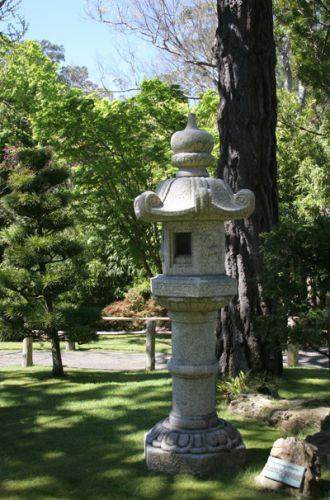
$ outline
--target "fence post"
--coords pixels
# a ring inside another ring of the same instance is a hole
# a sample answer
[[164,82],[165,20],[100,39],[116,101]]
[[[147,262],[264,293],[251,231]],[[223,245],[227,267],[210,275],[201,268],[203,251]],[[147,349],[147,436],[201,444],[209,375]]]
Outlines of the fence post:
[[288,343],[287,346],[287,363],[288,367],[295,367],[299,366],[299,345],[290,343]]
[[155,341],[156,325],[156,321],[154,320],[147,320],[146,325],[146,370],[151,371],[155,369]]
[[26,367],[33,366],[33,338],[31,337],[26,337],[23,339],[22,348],[22,367]]
[[65,345],[66,351],[74,351],[75,349],[75,341],[72,341],[67,339],[65,342]]
[[[289,341],[287,345],[287,366],[290,367],[295,367],[299,366],[299,345],[294,343],[292,343]],[[294,316],[290,316],[287,321],[288,327],[293,328],[296,324],[298,317]]]

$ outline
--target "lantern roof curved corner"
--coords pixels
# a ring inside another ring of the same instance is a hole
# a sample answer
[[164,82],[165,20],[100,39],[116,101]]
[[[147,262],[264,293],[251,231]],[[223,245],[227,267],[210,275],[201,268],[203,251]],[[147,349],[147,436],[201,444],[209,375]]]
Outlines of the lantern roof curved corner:
[[168,179],[160,183],[154,191],[147,191],[138,196],[134,202],[134,208],[137,217],[143,220],[153,222],[196,220],[218,220],[241,219],[247,217],[253,212],[255,204],[254,194],[250,190],[244,189],[235,194],[224,180],[209,177],[206,167],[213,162],[212,150],[213,146],[213,137],[207,132],[198,128],[196,122],[195,115],[189,114],[187,127],[182,131],[177,132],[172,136],[171,143],[173,152],[172,163],[179,168],[175,178]]
[[177,221],[192,220],[220,220],[239,219],[247,217],[253,212],[255,204],[254,194],[249,190],[243,189],[234,195],[229,185],[222,180],[213,178],[199,177],[178,177],[180,178],[169,179],[160,183],[155,192],[147,191],[143,193],[135,199],[134,206],[135,212],[137,217],[143,220],[153,222]]

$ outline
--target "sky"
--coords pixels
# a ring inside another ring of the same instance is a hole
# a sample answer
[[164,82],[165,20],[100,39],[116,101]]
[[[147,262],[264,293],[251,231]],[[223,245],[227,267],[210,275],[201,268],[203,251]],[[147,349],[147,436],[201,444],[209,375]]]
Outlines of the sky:
[[[113,75],[120,77],[125,75],[132,76],[132,71],[119,54],[118,49],[122,55],[127,54],[127,44],[129,44],[139,56],[143,55],[142,59],[135,64],[140,68],[143,63],[143,58],[151,58],[153,54],[153,48],[133,35],[128,39],[112,31],[107,27],[91,19],[86,12],[87,0],[22,0],[19,12],[24,17],[28,24],[28,30],[24,38],[36,40],[46,39],[53,43],[64,46],[66,59],[65,64],[87,66],[90,79],[100,84],[100,72],[98,60],[105,69],[107,85],[116,86]],[[146,66],[144,66],[145,73],[147,73]]]

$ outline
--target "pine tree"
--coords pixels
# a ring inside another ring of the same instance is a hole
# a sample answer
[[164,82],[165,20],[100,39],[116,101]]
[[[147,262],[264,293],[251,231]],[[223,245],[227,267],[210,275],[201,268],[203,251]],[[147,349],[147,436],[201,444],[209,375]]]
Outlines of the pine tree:
[[67,167],[56,165],[52,160],[51,150],[47,148],[24,148],[11,151],[1,168],[9,170],[7,185],[8,191],[1,199],[1,208],[6,217],[7,226],[0,233],[1,243],[3,247],[3,260],[0,266],[0,336],[6,337],[42,334],[51,340],[53,367],[53,375],[57,377],[64,376],[58,332],[62,330],[73,340],[85,339],[92,335],[93,326],[97,317],[97,311],[81,304],[75,286],[81,278],[83,253],[83,246],[76,238],[69,185],[70,171]]

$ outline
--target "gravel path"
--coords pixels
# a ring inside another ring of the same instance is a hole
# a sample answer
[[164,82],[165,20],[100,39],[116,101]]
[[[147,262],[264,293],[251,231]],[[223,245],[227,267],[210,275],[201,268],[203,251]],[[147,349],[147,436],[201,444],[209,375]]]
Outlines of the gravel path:
[[[75,368],[95,369],[115,371],[126,370],[145,370],[145,353],[114,352],[90,350],[81,352],[77,351],[62,352],[62,357],[64,366]],[[314,352],[300,351],[299,356],[300,366],[328,367],[328,362],[326,357]],[[12,351],[0,350],[0,366],[20,365],[22,358],[21,351]],[[51,353],[46,351],[33,351],[33,360],[35,365],[48,366],[52,366]],[[167,361],[171,355],[165,354],[156,354],[156,369],[165,369]],[[284,354],[284,363],[286,366],[286,354]]]
[[[63,365],[68,367],[75,368],[95,369],[116,371],[125,370],[141,370],[145,369],[145,361],[146,357],[144,353],[111,352],[103,351],[85,351],[81,352],[77,351],[63,352],[62,355]],[[17,365],[21,365],[22,356],[21,351],[0,351],[0,367],[4,366]],[[48,366],[52,366],[51,353],[46,351],[33,351],[33,361],[35,365]],[[166,363],[170,356],[163,354],[156,354],[156,369],[166,369]]]
[[[299,351],[299,366],[321,367],[328,368],[329,366],[329,362],[327,357],[318,353],[319,352],[309,351]],[[287,356],[285,352],[283,355],[283,360],[285,367],[287,363]]]

